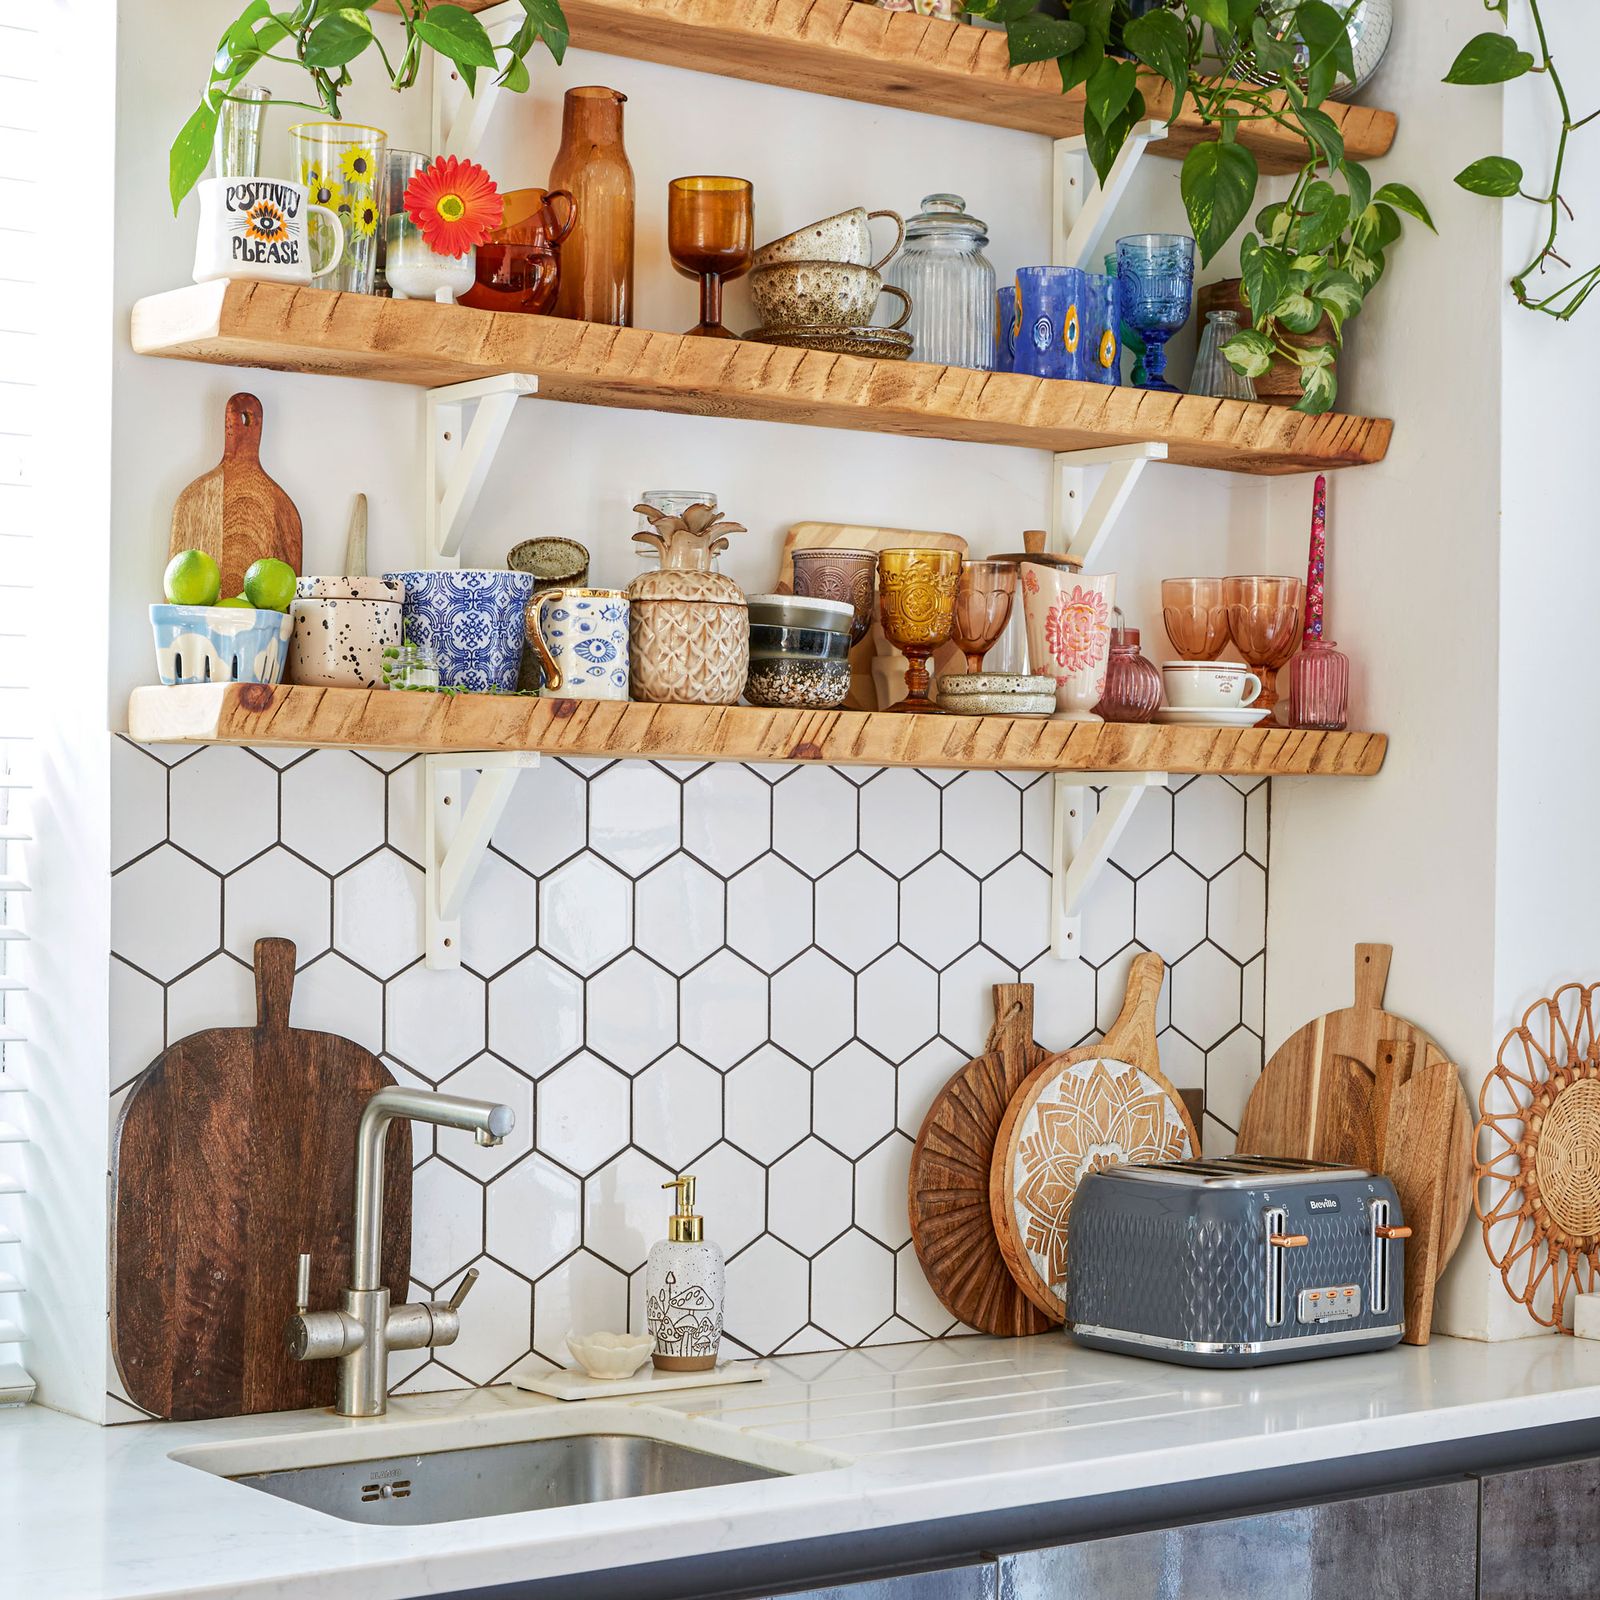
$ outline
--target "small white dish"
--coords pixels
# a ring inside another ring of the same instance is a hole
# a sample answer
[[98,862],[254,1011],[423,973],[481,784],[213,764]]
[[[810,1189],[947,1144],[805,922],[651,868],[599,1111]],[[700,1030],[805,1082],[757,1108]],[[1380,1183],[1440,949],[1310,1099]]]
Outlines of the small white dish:
[[620,1380],[630,1378],[651,1354],[654,1343],[652,1336],[621,1333],[598,1332],[582,1335],[570,1332],[566,1337],[567,1348],[590,1377],[605,1380]]
[[1206,726],[1232,728],[1246,728],[1267,722],[1268,714],[1257,707],[1235,708],[1208,707],[1204,708],[1182,708],[1169,706],[1158,709],[1153,720],[1158,724],[1185,726]]

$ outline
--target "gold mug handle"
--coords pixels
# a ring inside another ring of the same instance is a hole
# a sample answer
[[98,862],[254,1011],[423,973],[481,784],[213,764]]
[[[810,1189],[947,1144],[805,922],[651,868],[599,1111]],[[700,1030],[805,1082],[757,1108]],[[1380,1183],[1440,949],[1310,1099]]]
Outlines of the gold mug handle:
[[549,649],[542,632],[542,611],[546,605],[566,598],[566,590],[558,588],[537,594],[529,605],[528,613],[529,631],[546,678],[545,687],[553,693],[558,692],[564,685],[564,674]]

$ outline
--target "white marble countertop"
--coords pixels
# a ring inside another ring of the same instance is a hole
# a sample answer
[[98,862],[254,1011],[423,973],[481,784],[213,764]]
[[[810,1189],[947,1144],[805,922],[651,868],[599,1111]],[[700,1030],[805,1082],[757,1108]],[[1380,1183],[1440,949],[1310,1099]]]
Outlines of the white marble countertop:
[[[0,1414],[0,1591],[19,1600],[121,1600],[157,1596],[390,1600],[1030,1505],[1600,1417],[1600,1343],[1547,1337],[1491,1346],[1438,1338],[1429,1347],[1241,1372],[1198,1371],[1081,1350],[1057,1334],[1017,1341],[976,1338],[777,1359],[767,1382],[624,1402],[565,1404],[506,1388],[397,1399],[388,1418],[352,1423],[321,1413],[102,1428],[36,1407]],[[721,1434],[753,1458],[791,1464],[795,1446],[819,1451],[818,1470],[727,1487],[398,1529],[345,1523],[171,1458],[219,1446],[226,1470],[258,1470],[309,1457],[328,1462],[585,1429],[590,1406],[615,1416],[622,1404],[637,1421],[670,1435]]]

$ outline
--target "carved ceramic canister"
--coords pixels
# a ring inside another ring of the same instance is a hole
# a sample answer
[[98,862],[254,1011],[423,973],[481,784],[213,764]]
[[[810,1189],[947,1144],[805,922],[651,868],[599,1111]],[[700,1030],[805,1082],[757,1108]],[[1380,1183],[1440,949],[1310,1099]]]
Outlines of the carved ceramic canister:
[[852,647],[865,636],[872,624],[878,557],[871,551],[844,549],[795,550],[792,555],[794,592],[800,596],[841,601],[853,605],[854,611],[850,635]]

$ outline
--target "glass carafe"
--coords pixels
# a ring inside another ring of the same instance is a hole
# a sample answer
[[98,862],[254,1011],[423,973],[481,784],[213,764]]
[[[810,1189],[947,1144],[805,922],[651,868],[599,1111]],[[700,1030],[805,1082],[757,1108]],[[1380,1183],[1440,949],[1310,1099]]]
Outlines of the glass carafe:
[[548,189],[570,192],[576,204],[576,222],[560,249],[560,277],[553,315],[621,326],[632,326],[635,210],[634,175],[623,144],[623,93],[606,87],[586,86],[567,91],[564,102],[562,140],[551,170]]
[[913,360],[985,370],[996,369],[995,314],[996,273],[982,251],[988,242],[987,225],[966,212],[964,199],[951,193],[925,196],[921,213],[907,220],[905,248],[886,270],[886,281],[904,290],[913,302],[907,329],[914,336]]

